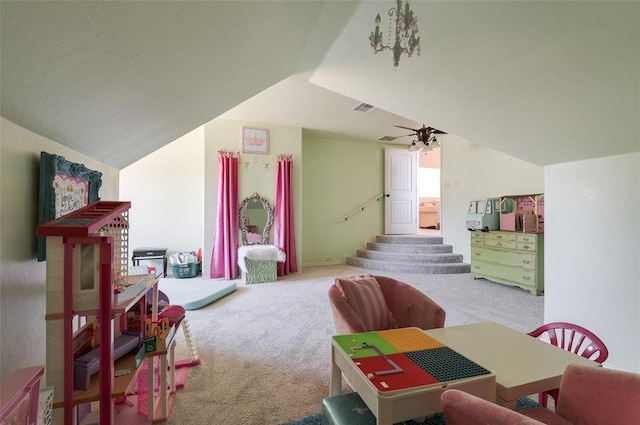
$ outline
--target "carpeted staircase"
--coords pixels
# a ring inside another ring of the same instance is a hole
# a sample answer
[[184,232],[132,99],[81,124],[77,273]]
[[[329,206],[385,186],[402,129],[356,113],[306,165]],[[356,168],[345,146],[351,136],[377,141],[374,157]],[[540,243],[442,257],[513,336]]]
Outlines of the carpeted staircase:
[[368,243],[366,249],[356,251],[356,257],[346,257],[346,264],[371,269],[384,271],[432,274],[443,274],[470,273],[470,265],[462,262],[463,258],[462,254],[455,254],[451,245],[443,244],[443,237],[437,236],[402,235],[382,235],[376,237],[376,242]]

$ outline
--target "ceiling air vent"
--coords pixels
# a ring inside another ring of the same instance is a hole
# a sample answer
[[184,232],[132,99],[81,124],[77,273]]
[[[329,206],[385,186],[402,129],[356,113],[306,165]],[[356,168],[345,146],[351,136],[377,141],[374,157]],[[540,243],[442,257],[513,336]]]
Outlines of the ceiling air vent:
[[398,136],[382,136],[377,139],[377,140],[382,141],[392,141],[398,138],[396,137]]
[[360,112],[371,113],[377,110],[378,108],[366,103],[361,103],[352,108],[352,110]]

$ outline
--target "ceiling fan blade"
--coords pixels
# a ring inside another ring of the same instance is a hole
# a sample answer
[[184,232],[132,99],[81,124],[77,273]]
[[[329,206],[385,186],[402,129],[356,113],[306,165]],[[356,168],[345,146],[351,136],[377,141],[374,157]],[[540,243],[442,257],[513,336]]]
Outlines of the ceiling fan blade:
[[433,129],[431,133],[434,134],[447,134],[447,133],[440,130],[434,129]]
[[410,127],[400,126],[397,125],[394,127],[401,128],[414,131],[415,132],[419,131],[417,130],[419,129],[408,128]]
[[397,139],[400,138],[409,136],[413,136],[416,134],[414,133],[410,133],[412,134],[408,134],[397,136],[389,136],[386,140],[392,141]]

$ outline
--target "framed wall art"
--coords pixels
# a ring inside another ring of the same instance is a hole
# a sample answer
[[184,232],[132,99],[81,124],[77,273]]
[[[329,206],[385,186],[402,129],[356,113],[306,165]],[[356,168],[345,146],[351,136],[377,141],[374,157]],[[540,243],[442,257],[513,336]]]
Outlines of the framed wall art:
[[[82,164],[67,161],[64,157],[41,151],[40,158],[39,200],[38,225],[43,224],[90,204],[99,200],[99,190],[102,184],[102,172],[89,169]],[[37,255],[38,261],[46,261],[46,238],[38,236],[37,245]]]
[[262,154],[267,155],[269,152],[269,130],[267,129],[247,127],[242,127],[242,152],[252,154]]

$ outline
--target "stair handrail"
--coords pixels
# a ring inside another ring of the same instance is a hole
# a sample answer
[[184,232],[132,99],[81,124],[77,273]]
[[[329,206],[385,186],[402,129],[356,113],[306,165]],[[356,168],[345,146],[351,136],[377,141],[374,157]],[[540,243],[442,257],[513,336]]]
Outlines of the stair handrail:
[[348,221],[349,218],[359,212],[364,211],[366,207],[370,205],[371,203],[379,201],[380,199],[384,197],[384,194],[380,194],[366,202],[358,208],[352,211],[335,222],[338,223],[345,221]]

